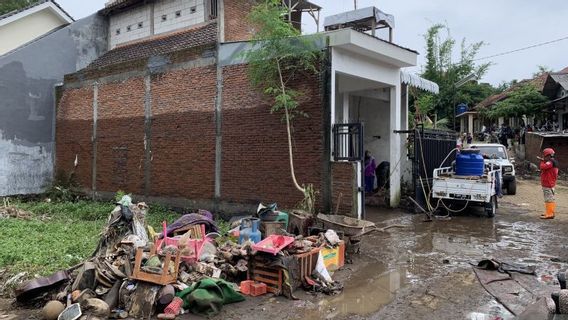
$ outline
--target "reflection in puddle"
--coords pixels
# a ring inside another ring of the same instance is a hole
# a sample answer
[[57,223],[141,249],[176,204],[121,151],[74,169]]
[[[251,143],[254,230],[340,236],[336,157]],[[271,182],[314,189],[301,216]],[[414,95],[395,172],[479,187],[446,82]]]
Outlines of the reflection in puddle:
[[363,268],[350,279],[345,282],[345,287],[343,293],[337,296],[322,300],[319,304],[319,308],[312,313],[308,312],[307,319],[331,319],[337,317],[351,314],[366,315],[379,310],[383,306],[391,302],[394,298],[395,292],[407,283],[407,277],[405,268],[396,269],[381,273],[382,268],[378,265],[371,264]]

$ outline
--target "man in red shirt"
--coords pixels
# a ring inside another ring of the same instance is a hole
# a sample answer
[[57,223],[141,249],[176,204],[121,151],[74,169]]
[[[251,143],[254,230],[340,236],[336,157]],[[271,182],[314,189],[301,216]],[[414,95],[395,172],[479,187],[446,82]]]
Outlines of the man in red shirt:
[[547,148],[543,150],[543,158],[538,158],[542,161],[540,162],[541,178],[541,184],[543,189],[545,205],[546,210],[545,214],[541,215],[540,219],[554,219],[556,206],[555,199],[555,191],[554,189],[556,185],[559,170],[558,167],[558,163],[555,157],[555,152],[552,148]]

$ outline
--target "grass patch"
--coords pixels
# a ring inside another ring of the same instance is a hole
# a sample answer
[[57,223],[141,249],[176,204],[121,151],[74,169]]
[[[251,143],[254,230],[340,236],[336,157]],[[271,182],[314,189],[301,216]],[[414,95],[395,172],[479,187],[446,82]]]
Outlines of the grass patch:
[[[98,243],[99,236],[105,225],[109,214],[114,209],[114,204],[110,202],[79,201],[75,202],[49,203],[45,202],[23,202],[11,203],[16,207],[31,212],[33,216],[32,220],[9,219],[0,219],[0,269],[6,269],[8,274],[15,274],[21,272],[27,272],[32,275],[48,275],[56,271],[64,269],[79,263],[92,255]],[[165,220],[171,222],[178,218],[179,214],[165,207],[156,205],[151,207],[146,218],[148,224],[153,226],[157,232],[161,231],[161,222]]]

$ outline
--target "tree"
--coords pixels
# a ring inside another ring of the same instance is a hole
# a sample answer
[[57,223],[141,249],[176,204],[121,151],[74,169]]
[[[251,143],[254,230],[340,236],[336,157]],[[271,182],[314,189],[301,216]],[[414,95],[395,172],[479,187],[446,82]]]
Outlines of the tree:
[[312,184],[300,186],[295,174],[291,127],[293,118],[298,115],[308,116],[298,108],[299,106],[298,99],[303,93],[290,87],[290,82],[303,73],[317,74],[319,63],[321,59],[321,52],[316,45],[316,36],[302,36],[299,30],[294,27],[291,23],[283,18],[287,13],[280,0],[265,0],[255,6],[249,15],[249,19],[256,28],[253,48],[244,54],[249,64],[249,75],[252,85],[260,89],[272,102],[270,112],[274,113],[283,111],[287,130],[290,169],[294,186],[305,196],[300,206],[307,211],[314,214],[315,204],[315,192]]
[[538,65],[538,71],[534,73],[533,74],[533,78],[536,78],[541,76],[545,74],[551,73],[552,71],[553,70],[549,67],[544,65]]
[[[462,102],[470,105],[474,105],[496,92],[490,84],[469,83],[457,88],[456,83],[473,72],[480,79],[488,70],[491,63],[475,64],[475,59],[484,43],[480,42],[468,44],[464,38],[460,43],[459,61],[455,62],[453,60],[456,42],[450,35],[449,29],[445,25],[437,24],[429,28],[425,36],[426,46],[426,62],[421,76],[438,84],[440,88],[439,95],[413,92],[416,111],[421,114],[430,115],[437,114],[439,118],[453,119],[450,123],[455,123],[454,109],[457,104]],[[446,35],[442,34],[445,29]]]
[[1,0],[0,5],[0,15],[2,15],[10,12],[16,10],[21,9],[25,7],[39,2],[39,0]]
[[549,100],[546,96],[542,95],[534,85],[530,84],[525,84],[519,86],[513,90],[511,92],[507,98],[499,102],[498,102],[489,109],[484,109],[481,111],[482,115],[491,119],[495,119],[501,117],[522,117],[523,115],[532,116],[540,113],[542,108]]

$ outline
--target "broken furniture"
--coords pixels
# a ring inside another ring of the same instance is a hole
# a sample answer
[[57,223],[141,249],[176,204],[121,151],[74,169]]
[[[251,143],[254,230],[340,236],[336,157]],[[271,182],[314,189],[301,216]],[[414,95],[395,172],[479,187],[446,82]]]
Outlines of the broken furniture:
[[[161,273],[155,273],[144,271],[144,267],[142,266],[143,248],[138,248],[136,252],[134,268],[131,279],[148,282],[164,286],[168,284],[176,283],[178,275],[181,256],[179,250],[175,256],[175,259],[172,259],[172,254],[169,252],[166,253],[163,265],[161,268],[157,266],[157,269],[161,269]],[[152,257],[157,257],[156,252],[156,247],[152,246],[149,256]],[[169,269],[173,262],[173,272]]]

